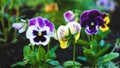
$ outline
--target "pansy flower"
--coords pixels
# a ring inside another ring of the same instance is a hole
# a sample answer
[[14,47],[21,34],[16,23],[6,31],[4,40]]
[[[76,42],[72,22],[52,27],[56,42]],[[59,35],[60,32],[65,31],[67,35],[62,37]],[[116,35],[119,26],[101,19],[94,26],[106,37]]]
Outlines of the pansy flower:
[[108,16],[107,15],[104,19],[104,23],[101,27],[100,25],[100,30],[104,32],[109,30],[108,24],[110,23],[110,20]]
[[43,45],[47,45],[50,40],[50,38],[53,34],[54,30],[54,26],[48,19],[40,17],[35,17],[37,18],[33,18],[29,20],[28,27],[26,34],[26,36],[30,41],[33,45],[37,45],[42,44]]
[[23,33],[26,29],[27,26],[25,22],[27,21],[22,19],[21,18],[21,22],[16,23],[12,24],[12,27],[18,30],[19,33]]
[[[78,40],[80,36],[80,32],[81,28],[80,24],[79,24],[76,22],[72,22],[70,23],[69,23],[65,26],[60,26],[57,31],[58,38],[60,45],[61,48],[64,49],[68,47],[68,41],[71,40],[75,40],[76,43],[77,41]],[[74,39],[70,37],[73,36],[74,36]],[[71,35],[70,36],[70,34],[71,34]]]
[[115,9],[115,2],[111,0],[97,0],[96,2],[97,6],[103,7],[103,9],[105,9],[107,11],[114,11]]
[[97,10],[88,10],[86,11],[85,11],[81,14],[80,19],[81,22],[80,23],[82,27],[85,27],[85,32],[90,35],[92,34],[96,34],[98,32],[99,28],[99,26],[103,25],[104,23],[103,17],[103,13],[102,13]]
[[64,18],[66,21],[67,22],[71,22],[75,21],[75,14],[71,11],[66,11],[64,14]]

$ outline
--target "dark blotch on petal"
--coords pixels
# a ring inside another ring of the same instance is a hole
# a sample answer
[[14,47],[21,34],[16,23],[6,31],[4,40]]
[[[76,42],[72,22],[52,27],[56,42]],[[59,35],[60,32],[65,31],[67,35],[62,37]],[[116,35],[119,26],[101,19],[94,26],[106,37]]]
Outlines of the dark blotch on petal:
[[103,13],[101,13],[102,18],[104,19],[107,15],[105,12]]
[[46,41],[46,38],[43,36],[38,36],[33,39],[35,43],[36,41],[38,44],[39,41],[44,42]]
[[93,20],[97,23],[96,24],[100,26],[104,24],[104,21],[102,17],[98,16]]
[[38,31],[34,30],[33,29],[33,34],[37,36],[38,35]]
[[45,31],[40,32],[43,34],[41,35],[47,35],[47,32]]
[[46,40],[47,39],[43,36],[41,36],[39,37],[41,42],[45,42]]
[[80,23],[82,27],[86,27],[87,24],[91,22],[88,18],[84,18],[83,21],[82,19]]
[[38,36],[33,39],[35,43],[36,41],[38,43],[40,40],[39,36]]

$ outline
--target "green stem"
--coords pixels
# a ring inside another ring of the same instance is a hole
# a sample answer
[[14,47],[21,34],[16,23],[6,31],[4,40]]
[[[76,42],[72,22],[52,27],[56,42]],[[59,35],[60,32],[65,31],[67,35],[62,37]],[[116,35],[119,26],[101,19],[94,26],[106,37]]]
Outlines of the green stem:
[[75,41],[74,43],[73,47],[74,45],[73,50],[73,68],[75,68],[75,60],[76,54],[75,56],[76,48]]
[[50,41],[47,46],[47,53],[49,53],[50,47]]
[[111,52],[111,53],[114,52],[117,46],[117,45],[116,43],[114,47]]
[[87,35],[88,41],[90,41],[90,37],[91,36]]

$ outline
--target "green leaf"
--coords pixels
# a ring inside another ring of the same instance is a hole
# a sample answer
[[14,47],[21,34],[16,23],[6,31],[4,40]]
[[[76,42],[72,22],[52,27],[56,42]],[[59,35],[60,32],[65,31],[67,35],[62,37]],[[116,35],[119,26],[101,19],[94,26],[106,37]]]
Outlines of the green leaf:
[[21,62],[18,62],[14,64],[11,65],[11,67],[20,66],[26,67],[24,66],[26,65],[23,61],[19,61]]
[[97,52],[96,56],[98,57],[102,55],[108,50],[111,45],[111,44],[106,43],[108,44],[104,45],[104,47],[103,47],[98,51],[100,52]]
[[37,59],[40,59],[44,60],[44,58],[46,54],[46,53],[45,49],[41,46],[39,44],[39,48],[35,48],[38,49],[38,53],[34,54],[39,58]]
[[94,58],[95,56],[95,52],[89,49],[84,49],[84,51],[83,52],[86,57],[90,58]]
[[101,60],[99,60],[103,63],[109,62],[110,61],[118,57],[119,55],[119,53],[112,53],[104,55],[101,59],[100,57]]
[[84,40],[79,39],[77,42],[77,44],[81,44],[80,45],[85,47],[89,47],[90,44],[88,44],[90,43]]
[[0,38],[0,42],[6,42],[4,38]]
[[50,60],[52,61],[47,62],[52,65],[57,66],[59,65],[59,62],[54,60]]
[[81,60],[86,62],[87,60],[87,58],[85,57],[79,56],[77,57],[80,61]]
[[[67,61],[65,62],[64,62],[63,66],[68,67],[74,66],[73,65],[73,61]],[[75,61],[75,66],[79,66],[79,67],[83,64],[80,64],[80,63]]]
[[102,39],[108,35],[111,31],[112,30],[105,31],[107,32],[103,32],[100,30],[99,29],[98,33]]
[[24,46],[23,51],[24,55],[23,53],[24,57],[25,61],[27,59],[28,61],[29,57],[33,54],[31,54],[31,50],[30,46],[26,45],[28,46]]
[[59,46],[56,46],[50,50],[47,55],[49,58],[55,58],[56,56],[55,52],[58,47]]

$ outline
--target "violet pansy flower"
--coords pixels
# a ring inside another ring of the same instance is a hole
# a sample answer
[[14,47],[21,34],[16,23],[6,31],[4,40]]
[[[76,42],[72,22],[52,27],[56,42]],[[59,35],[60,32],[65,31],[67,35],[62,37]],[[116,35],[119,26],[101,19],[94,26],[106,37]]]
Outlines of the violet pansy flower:
[[71,22],[75,21],[75,15],[72,11],[68,11],[64,13],[64,18],[66,21],[67,22]]
[[81,14],[80,19],[81,22],[80,23],[82,27],[85,27],[85,32],[90,35],[92,34],[96,34],[98,32],[99,26],[103,25],[104,24],[103,15],[105,15],[97,10],[88,10],[86,11],[85,11]]
[[108,11],[114,11],[115,9],[115,2],[111,0],[97,0],[96,2],[97,6],[104,7],[102,8]]
[[21,18],[21,22],[15,23],[12,24],[12,27],[18,30],[19,33],[21,33],[25,32],[26,28],[27,27],[25,22],[27,21],[22,19]]
[[50,39],[50,38],[53,34],[54,30],[54,26],[48,19],[40,17],[38,17],[30,19],[28,25],[28,29],[26,33],[26,36],[30,41],[33,45],[38,45],[42,44],[43,45],[47,45],[49,43]]

